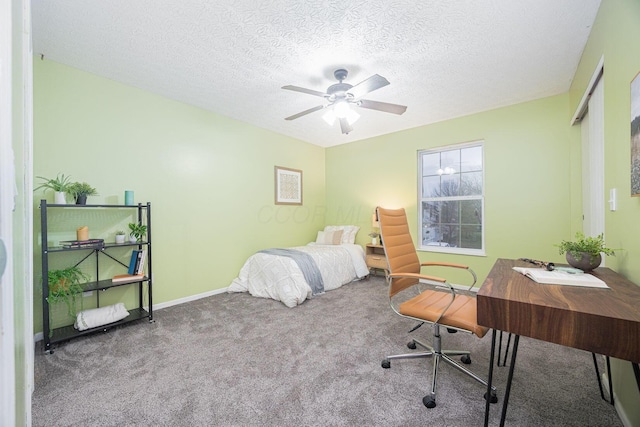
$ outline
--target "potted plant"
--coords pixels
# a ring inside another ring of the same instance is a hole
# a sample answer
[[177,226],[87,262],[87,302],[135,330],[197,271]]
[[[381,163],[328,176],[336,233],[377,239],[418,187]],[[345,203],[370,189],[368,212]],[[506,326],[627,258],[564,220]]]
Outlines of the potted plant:
[[54,178],[49,178],[38,176],[38,178],[44,181],[43,183],[34,189],[34,191],[41,189],[54,191],[54,204],[66,204],[66,194],[69,190],[70,182],[70,176],[66,176],[63,174],[59,174]]
[[[64,302],[67,306],[68,315],[74,319],[77,313],[76,308],[76,298],[84,291],[80,283],[88,280],[89,276],[83,272],[76,266],[64,269],[56,270],[50,270],[48,273],[48,286],[49,292],[47,300],[49,304]],[[81,303],[82,305],[82,298],[80,298]]]
[[602,260],[601,254],[610,255],[615,255],[614,250],[606,247],[605,244],[603,234],[593,237],[587,237],[581,232],[576,233],[575,241],[563,241],[558,245],[560,254],[566,254],[566,259],[569,264],[575,268],[585,271],[590,271],[598,267]]
[[377,245],[378,243],[378,239],[379,233],[373,231],[367,235],[372,238],[372,243],[373,245]]
[[147,227],[146,225],[133,223],[129,223],[128,226],[130,231],[129,236],[130,234],[130,240],[132,243],[135,242],[141,242],[143,237],[146,235]]
[[125,232],[121,230],[117,230],[115,234],[115,243],[119,244],[124,243],[125,239]]
[[78,205],[85,205],[88,196],[94,196],[98,195],[97,190],[86,182],[72,182],[69,186],[67,191],[72,194]]

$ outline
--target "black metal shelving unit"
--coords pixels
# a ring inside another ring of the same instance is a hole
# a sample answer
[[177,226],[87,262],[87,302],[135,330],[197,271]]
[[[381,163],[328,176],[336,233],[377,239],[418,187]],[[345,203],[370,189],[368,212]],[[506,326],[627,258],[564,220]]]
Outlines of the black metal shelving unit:
[[[41,220],[42,292],[43,328],[44,343],[43,350],[48,353],[52,352],[54,344],[99,331],[105,331],[116,326],[144,319],[153,322],[152,298],[152,282],[151,207],[151,203],[132,205],[83,205],[49,204],[44,199],[40,201]],[[138,286],[138,307],[128,309],[130,314],[124,319],[102,326],[81,331],[76,330],[72,325],[51,329],[50,320],[50,309],[48,301],[49,288],[48,283],[49,258],[52,254],[64,252],[78,252],[80,251],[88,253],[75,266],[81,264],[91,257],[95,257],[95,276],[98,280],[82,284],[83,292],[96,291],[96,306],[100,308],[100,292],[116,287],[127,286]],[[147,227],[146,237],[143,242],[107,243],[98,247],[66,248],[48,245],[48,214],[50,209],[120,209],[137,210],[138,223],[145,223]],[[147,274],[144,278],[134,281],[113,283],[111,278],[100,280],[100,265],[102,257],[106,257],[128,269],[128,266],[109,254],[109,249],[129,247],[133,250],[145,248],[147,252],[146,263]],[[148,309],[144,308],[144,285],[147,285]]]

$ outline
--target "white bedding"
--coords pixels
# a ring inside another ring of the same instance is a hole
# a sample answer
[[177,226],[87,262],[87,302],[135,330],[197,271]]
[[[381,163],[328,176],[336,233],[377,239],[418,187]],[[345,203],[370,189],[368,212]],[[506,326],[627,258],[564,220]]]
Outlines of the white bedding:
[[[290,308],[300,304],[312,296],[312,291],[303,274],[295,261],[288,257],[260,253],[256,253],[247,260],[241,269],[237,278],[233,280],[228,289],[229,292],[248,292],[253,296],[273,299],[282,302]],[[369,274],[365,261],[364,251],[360,245],[352,244],[328,245],[320,245],[311,243],[306,246],[290,248],[307,253],[313,258],[322,276],[325,291],[336,289],[349,282],[363,278]]]

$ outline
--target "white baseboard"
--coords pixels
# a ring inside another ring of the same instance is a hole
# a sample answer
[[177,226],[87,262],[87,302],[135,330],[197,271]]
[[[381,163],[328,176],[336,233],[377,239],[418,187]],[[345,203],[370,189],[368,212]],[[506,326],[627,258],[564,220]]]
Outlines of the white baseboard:
[[197,300],[211,296],[225,293],[228,291],[228,287],[218,289],[199,294],[194,295],[162,303],[153,305],[153,311],[158,310],[185,303]]
[[[158,304],[153,304],[153,309],[154,311],[185,303],[193,301],[215,295],[220,294],[226,293],[228,291],[228,287],[218,289],[182,298]],[[34,343],[43,340],[43,332],[42,331],[35,333],[34,338]],[[148,306],[144,308],[148,310]]]

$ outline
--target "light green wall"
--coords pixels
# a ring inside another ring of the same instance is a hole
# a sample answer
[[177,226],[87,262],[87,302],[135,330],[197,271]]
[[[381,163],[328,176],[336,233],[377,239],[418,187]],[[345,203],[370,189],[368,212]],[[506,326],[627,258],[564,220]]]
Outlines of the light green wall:
[[[468,264],[478,273],[480,285],[497,258],[525,257],[561,261],[561,257],[553,244],[570,237],[571,203],[570,185],[573,174],[570,159],[571,145],[569,135],[572,131],[567,125],[568,98],[566,94],[482,113],[327,149],[327,207],[332,216],[339,212],[358,212],[357,223],[367,232],[372,228],[370,218],[375,206],[407,209],[414,241],[417,241],[417,150],[479,140],[485,140],[485,223],[486,257],[420,253],[421,259],[453,261]],[[364,244],[368,241],[367,233],[360,233],[357,242]]]
[[[636,284],[640,283],[640,220],[640,198],[630,196],[630,83],[640,70],[640,2],[636,0],[603,0],[570,91],[571,109],[573,113],[600,58],[604,55],[604,88],[605,120],[604,127],[605,149],[605,189],[604,200],[608,200],[608,189],[617,188],[618,196],[618,209],[614,212],[606,211],[605,220],[606,241],[610,247],[623,248],[615,257],[607,260],[607,265],[625,276]],[[622,407],[631,425],[640,425],[640,396],[629,362],[613,361],[613,379],[618,405]]]
[[[325,186],[325,154],[322,148],[287,137],[50,61],[34,58],[34,176],[52,177],[59,173],[71,175],[74,180],[86,181],[96,187],[101,196],[89,198],[89,203],[123,203],[124,190],[134,190],[136,202],[152,202],[154,296],[153,303],[157,304],[203,293],[228,286],[248,256],[265,247],[303,245],[315,239],[317,230],[324,226]],[[300,207],[274,205],[274,165],[303,170],[304,205]],[[35,276],[35,331],[41,331],[39,243],[39,217],[34,220]],[[39,190],[33,197],[35,206],[43,195]],[[44,196],[52,203],[53,194],[49,193]]]

